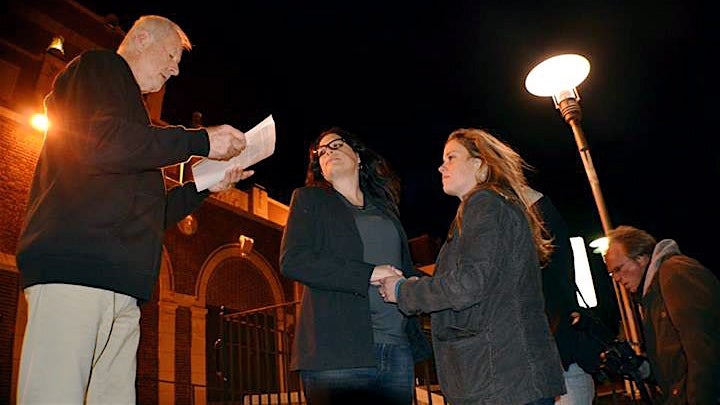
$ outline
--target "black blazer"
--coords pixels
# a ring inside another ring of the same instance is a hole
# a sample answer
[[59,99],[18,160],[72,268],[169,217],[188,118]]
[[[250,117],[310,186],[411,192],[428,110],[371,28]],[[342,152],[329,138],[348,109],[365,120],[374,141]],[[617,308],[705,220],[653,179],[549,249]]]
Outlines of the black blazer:
[[[291,200],[288,221],[282,238],[280,264],[281,274],[304,284],[300,316],[297,324],[291,366],[292,370],[319,370],[376,366],[375,357],[369,354],[374,352],[368,293],[369,281],[374,265],[363,261],[363,244],[352,213],[335,190],[330,188],[312,187],[303,187],[295,190]],[[417,318],[409,316],[406,328],[415,360],[419,361],[429,357],[431,353],[429,343],[421,332]],[[415,269],[410,254],[407,237],[398,218],[392,217],[402,241],[402,271],[408,277],[422,274]]]

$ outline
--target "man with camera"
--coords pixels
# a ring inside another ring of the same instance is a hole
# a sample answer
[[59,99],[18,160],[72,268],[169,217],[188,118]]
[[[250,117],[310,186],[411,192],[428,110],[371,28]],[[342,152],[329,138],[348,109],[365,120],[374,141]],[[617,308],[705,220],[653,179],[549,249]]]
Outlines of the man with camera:
[[715,275],[698,261],[681,253],[676,242],[667,238],[657,243],[653,236],[642,230],[629,226],[619,226],[608,233],[609,246],[605,256],[606,267],[613,279],[631,293],[640,306],[645,347],[650,364],[651,372],[661,391],[654,402],[665,404],[717,404],[720,398],[720,306],[720,283]]

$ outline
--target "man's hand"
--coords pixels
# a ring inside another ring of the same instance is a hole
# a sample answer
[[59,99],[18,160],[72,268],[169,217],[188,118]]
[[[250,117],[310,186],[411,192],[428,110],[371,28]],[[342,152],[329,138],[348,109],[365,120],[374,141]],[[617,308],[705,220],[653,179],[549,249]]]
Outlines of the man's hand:
[[232,166],[226,170],[224,178],[218,183],[208,188],[209,192],[219,192],[227,190],[233,188],[237,182],[248,178],[254,174],[254,170],[243,170],[241,166]]
[[227,160],[237,155],[245,149],[246,145],[246,139],[244,133],[229,125],[220,125],[206,128],[208,135],[210,145],[210,149],[207,158],[219,160]]

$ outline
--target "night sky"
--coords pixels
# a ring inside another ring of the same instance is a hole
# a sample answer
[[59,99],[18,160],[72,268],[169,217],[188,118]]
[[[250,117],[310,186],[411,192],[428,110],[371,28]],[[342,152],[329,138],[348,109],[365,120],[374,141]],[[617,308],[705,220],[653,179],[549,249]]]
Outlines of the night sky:
[[582,124],[613,225],[630,224],[647,230],[659,239],[674,238],[684,252],[699,259],[717,273],[720,261],[711,251],[720,225],[716,199],[720,174],[714,114],[710,112],[712,88],[709,59],[718,35],[710,32],[708,11],[693,1],[521,1],[343,1],[311,2],[258,0],[235,2],[198,2],[185,6],[170,1],[116,2],[78,1],[98,14],[116,13],[124,30],[141,14],[160,14],[177,21],[190,37],[195,49],[183,56],[180,75],[167,83],[163,119],[172,124],[189,124],[192,111],[202,111],[205,125],[229,123],[245,131],[271,113],[277,125],[276,154],[257,165],[253,181],[267,189],[270,197],[287,204],[293,189],[303,184],[309,143],[323,130],[336,125],[354,132],[389,160],[403,180],[402,219],[410,236],[444,236],[459,201],[442,193],[438,169],[446,136],[458,127],[483,127],[512,145],[535,169],[527,174],[533,187],[549,195],[568,220],[571,232],[589,241],[602,234],[601,224],[572,132],[549,98],[534,97],[524,89],[524,78],[533,66],[551,55],[577,52],[590,60],[590,76],[578,87],[583,111]]

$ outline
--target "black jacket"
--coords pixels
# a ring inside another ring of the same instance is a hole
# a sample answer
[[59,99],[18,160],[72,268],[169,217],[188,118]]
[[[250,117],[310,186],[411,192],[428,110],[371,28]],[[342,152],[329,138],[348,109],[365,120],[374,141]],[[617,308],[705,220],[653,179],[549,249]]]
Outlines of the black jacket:
[[[368,296],[369,280],[375,265],[363,261],[363,244],[352,213],[334,190],[317,187],[302,187],[293,192],[288,221],[282,240],[280,263],[281,273],[304,284],[300,318],[297,323],[291,368],[295,370],[320,370],[376,366],[375,361],[371,320]],[[429,357],[431,350],[429,343],[421,333],[419,323],[415,317],[409,317],[406,328],[415,360],[419,361]],[[398,219],[392,218],[402,239],[402,270],[406,276],[419,275],[412,262],[406,235]]]
[[197,207],[209,192],[197,193],[193,182],[166,192],[160,167],[185,161],[192,155],[207,156],[209,143],[206,130],[189,130],[179,126],[159,127],[151,124],[140,90],[128,65],[123,58],[111,51],[89,51],[76,58],[56,77],[52,91],[46,98],[46,109],[51,122],[33,177],[25,222],[19,240],[17,259],[23,288],[40,283],[68,283],[106,289],[145,300],[150,298],[159,272],[164,228],[174,224]]
[[545,228],[553,238],[554,249],[551,258],[542,271],[543,289],[545,301],[545,307],[551,330],[556,340],[564,369],[567,370],[570,364],[576,362],[577,338],[577,331],[571,327],[571,312],[580,312],[580,308],[577,302],[572,249],[570,244],[568,228],[564,220],[548,196],[543,195],[535,204],[543,220]]
[[[601,361],[601,353],[606,350],[615,338],[613,331],[596,315],[590,309],[582,308],[578,305],[573,255],[568,228],[564,219],[549,197],[544,195],[534,204],[543,218],[545,228],[553,238],[554,250],[550,259],[542,271],[543,288],[546,312],[549,320],[551,330],[556,341],[564,369],[575,363],[588,373],[596,373],[600,371]],[[580,320],[576,325],[572,325],[571,316],[572,311],[580,314]]]

